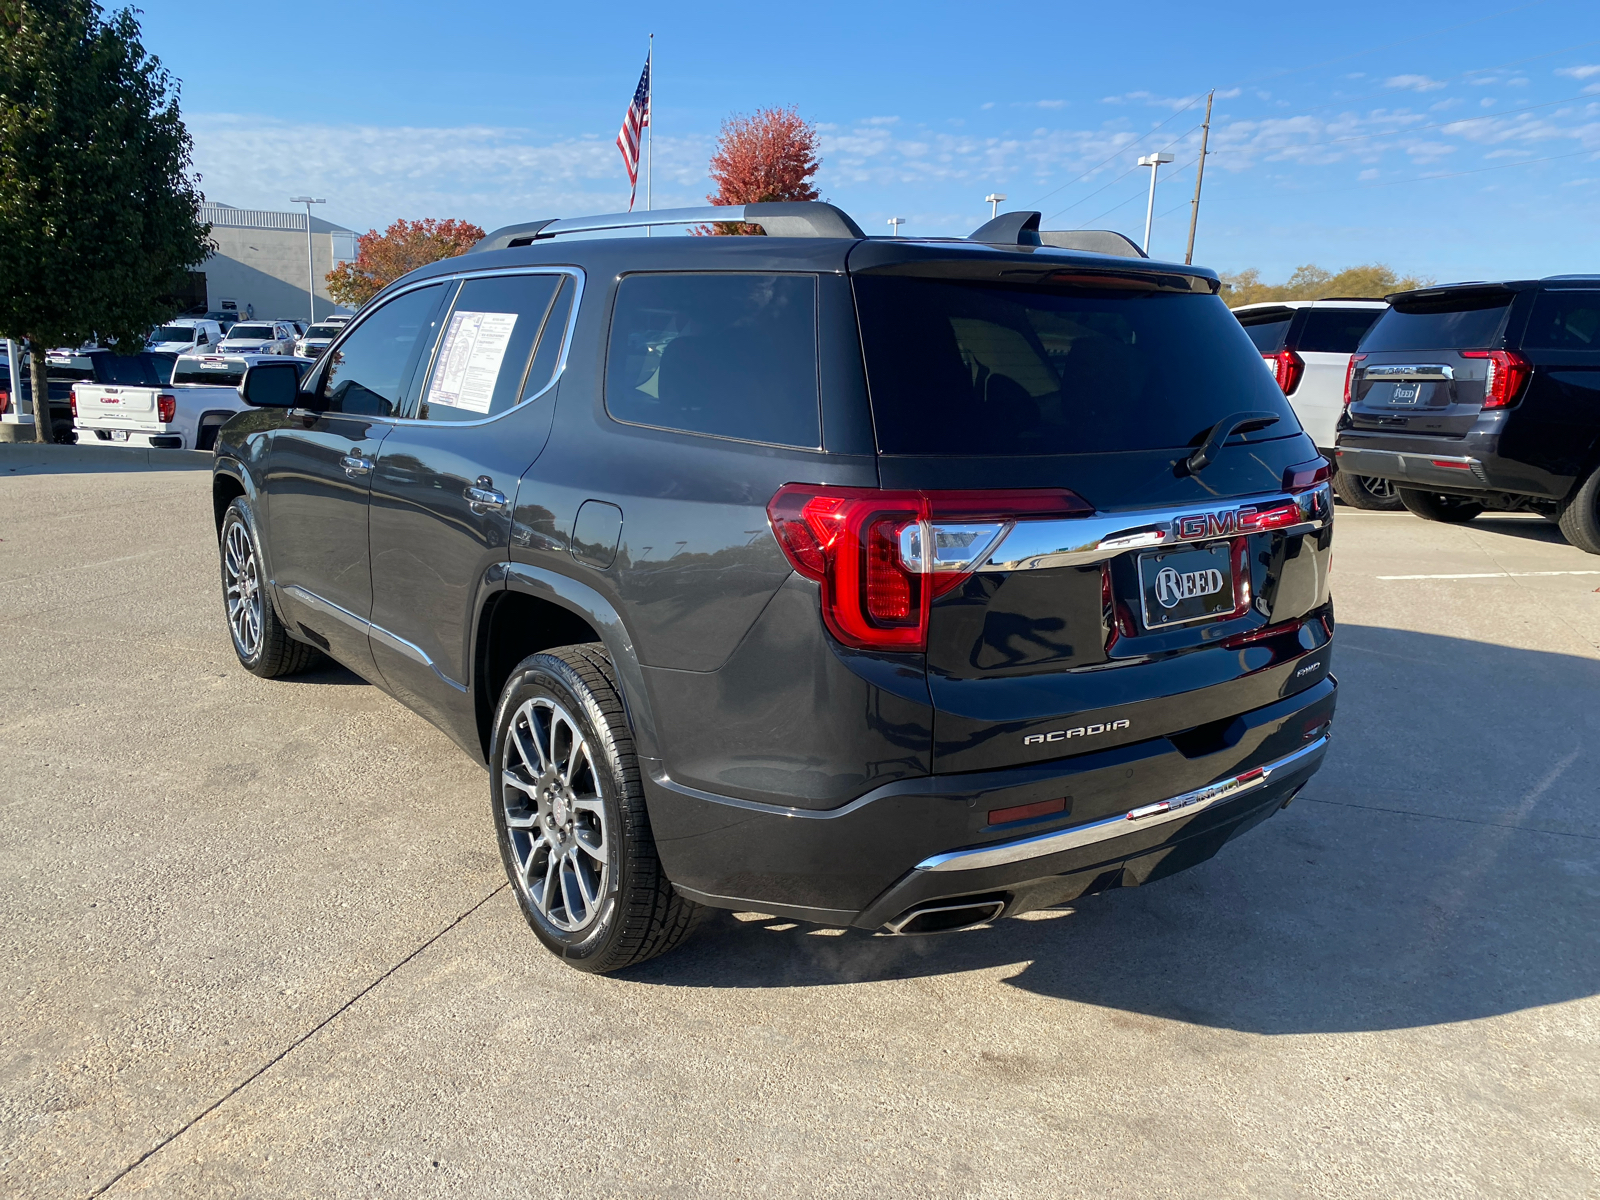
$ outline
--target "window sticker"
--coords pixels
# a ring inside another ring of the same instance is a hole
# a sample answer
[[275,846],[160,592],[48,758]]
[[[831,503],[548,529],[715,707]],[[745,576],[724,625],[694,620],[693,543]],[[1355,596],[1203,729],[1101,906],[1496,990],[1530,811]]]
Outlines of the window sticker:
[[498,376],[518,314],[458,310],[451,317],[427,399],[427,403],[444,405],[483,414],[489,413]]

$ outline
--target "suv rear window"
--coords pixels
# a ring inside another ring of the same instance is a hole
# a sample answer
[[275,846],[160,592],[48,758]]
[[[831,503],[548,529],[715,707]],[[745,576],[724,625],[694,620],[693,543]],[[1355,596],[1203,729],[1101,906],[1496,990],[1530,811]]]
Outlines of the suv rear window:
[[1364,337],[1360,349],[1370,352],[1488,348],[1495,342],[1511,300],[1507,292],[1464,294],[1446,301],[1390,308]]
[[814,275],[745,273],[630,274],[619,283],[610,338],[605,390],[607,411],[616,420],[653,427],[803,448],[820,447],[820,417],[817,357],[817,284]]
[[1307,311],[1304,324],[1298,337],[1296,349],[1300,351],[1348,354],[1355,352],[1361,339],[1384,312],[1380,309],[1313,309]]
[[1247,323],[1242,322],[1246,333],[1258,351],[1264,355],[1274,354],[1281,348],[1284,338],[1292,319],[1292,313],[1266,320],[1258,320]]
[[1298,428],[1286,402],[1232,313],[1216,296],[1156,292],[1094,291],[871,275],[856,277],[855,284],[879,450],[888,454],[971,455],[1044,455],[1186,447],[1228,413],[1265,408],[1283,415],[1285,432]]

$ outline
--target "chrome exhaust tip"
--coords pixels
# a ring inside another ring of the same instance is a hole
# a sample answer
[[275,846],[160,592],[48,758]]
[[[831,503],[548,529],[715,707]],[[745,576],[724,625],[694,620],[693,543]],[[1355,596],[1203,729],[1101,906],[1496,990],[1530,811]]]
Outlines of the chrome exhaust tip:
[[958,931],[985,924],[999,917],[1008,904],[1004,898],[982,899],[917,906],[887,923],[884,928],[892,935],[916,935]]

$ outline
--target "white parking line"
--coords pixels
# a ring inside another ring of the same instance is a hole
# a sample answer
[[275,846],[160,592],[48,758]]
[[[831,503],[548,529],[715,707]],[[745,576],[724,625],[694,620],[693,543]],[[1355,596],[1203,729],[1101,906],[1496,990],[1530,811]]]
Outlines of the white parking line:
[[1481,573],[1398,575],[1394,576],[1379,576],[1375,579],[1387,581],[1444,580],[1565,576],[1585,576],[1600,575],[1600,570],[1571,570],[1569,571],[1537,571],[1519,572],[1505,571]]

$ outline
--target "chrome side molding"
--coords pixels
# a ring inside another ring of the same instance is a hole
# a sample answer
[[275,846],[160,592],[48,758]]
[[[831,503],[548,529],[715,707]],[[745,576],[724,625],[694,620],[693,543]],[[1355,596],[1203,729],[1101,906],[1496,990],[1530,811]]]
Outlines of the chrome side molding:
[[1238,502],[1116,512],[1098,512],[1085,517],[1016,522],[978,568],[978,572],[1005,572],[1096,564],[1129,550],[1166,548],[1253,533],[1252,522],[1262,514],[1295,505],[1300,519],[1291,524],[1269,526],[1270,531],[1290,534],[1310,532],[1323,526],[1332,516],[1331,486],[1325,483],[1304,492],[1271,495],[1242,504]]
[[1329,745],[1330,734],[1324,734],[1297,751],[1267,764],[1177,796],[1136,808],[1125,813],[1078,826],[996,845],[935,855],[917,864],[916,871],[949,872],[979,869],[1023,861],[1089,845],[1192,816],[1220,802],[1266,785],[1276,775],[1320,757]]

